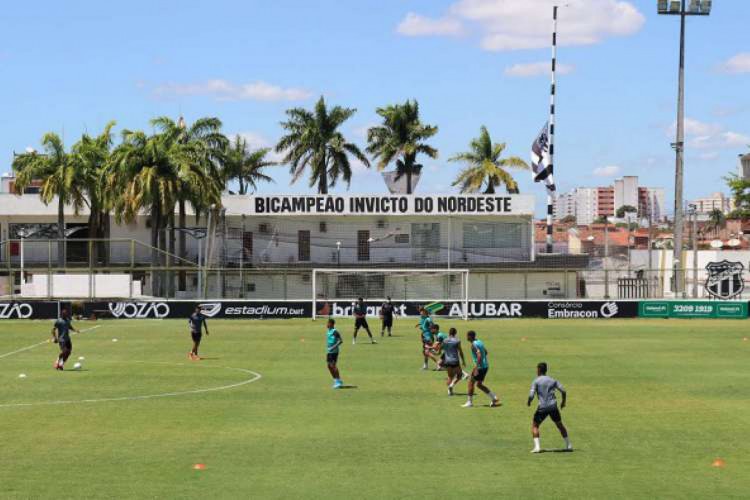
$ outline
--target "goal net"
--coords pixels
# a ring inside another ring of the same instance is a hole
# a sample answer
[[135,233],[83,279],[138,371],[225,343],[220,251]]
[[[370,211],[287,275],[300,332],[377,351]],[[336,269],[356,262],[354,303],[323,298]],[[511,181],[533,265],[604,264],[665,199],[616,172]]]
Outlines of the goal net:
[[419,307],[435,303],[444,303],[445,307],[435,313],[437,316],[448,315],[450,309],[456,310],[455,304],[460,304],[460,317],[467,320],[469,271],[465,269],[450,270],[446,269],[421,269],[417,270],[393,269],[364,270],[359,269],[313,269],[312,278],[313,320],[318,316],[341,315],[350,315],[350,305],[361,296],[368,305],[368,314],[377,314],[376,308],[389,297],[404,315],[417,315]]

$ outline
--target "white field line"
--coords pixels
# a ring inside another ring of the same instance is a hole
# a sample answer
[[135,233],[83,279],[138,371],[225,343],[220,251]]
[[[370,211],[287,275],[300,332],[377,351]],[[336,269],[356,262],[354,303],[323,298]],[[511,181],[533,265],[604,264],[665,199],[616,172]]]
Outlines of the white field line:
[[[81,403],[94,403],[145,400],[150,399],[172,397],[226,390],[249,384],[261,379],[262,375],[247,369],[228,367],[205,367],[210,368],[232,370],[254,375],[251,378],[232,384],[222,386],[190,390],[154,394],[130,396],[107,398],[88,399],[78,400],[65,400],[25,403],[0,404],[0,408],[58,405]],[[178,366],[188,366],[181,363],[158,363],[140,362],[148,364],[164,364]]]
[[[46,340],[11,352],[0,355],[0,359],[32,349],[42,345],[50,343],[51,339]],[[84,333],[101,327],[103,325],[98,325],[76,332],[72,332],[71,335],[72,336],[78,333]]]
[[[249,384],[261,379],[262,375],[256,372],[242,368],[205,366],[205,368],[223,369],[237,371],[253,375],[251,378],[235,383],[222,386],[191,390],[134,396],[77,400],[64,400],[40,402],[28,403],[22,403],[0,404],[0,408],[37,406],[48,405],[57,405],[81,403],[93,403],[142,400],[170,397],[226,390]],[[51,342],[47,340],[11,352],[0,355],[0,359],[15,354],[26,351]],[[135,363],[154,364],[163,364],[177,366],[188,366],[183,363],[151,362],[135,361]],[[93,327],[71,333],[71,336],[77,333],[84,333],[101,327],[103,325],[98,325]]]

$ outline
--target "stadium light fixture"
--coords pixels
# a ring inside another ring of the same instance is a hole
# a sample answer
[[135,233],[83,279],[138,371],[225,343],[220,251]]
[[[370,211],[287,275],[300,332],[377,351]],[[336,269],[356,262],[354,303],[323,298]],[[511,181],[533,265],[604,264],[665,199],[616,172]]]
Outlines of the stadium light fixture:
[[684,94],[685,40],[686,16],[701,15],[706,16],[710,14],[712,6],[712,0],[690,0],[689,7],[686,0],[670,0],[667,7],[664,0],[657,0],[657,9],[659,14],[666,15],[680,15],[680,44],[679,59],[676,140],[672,145],[675,150],[676,159],[675,164],[675,195],[673,260],[674,292],[675,296],[681,296],[685,294],[683,273],[679,272],[678,266],[683,247],[684,217],[683,197],[684,177],[684,117],[685,113]]

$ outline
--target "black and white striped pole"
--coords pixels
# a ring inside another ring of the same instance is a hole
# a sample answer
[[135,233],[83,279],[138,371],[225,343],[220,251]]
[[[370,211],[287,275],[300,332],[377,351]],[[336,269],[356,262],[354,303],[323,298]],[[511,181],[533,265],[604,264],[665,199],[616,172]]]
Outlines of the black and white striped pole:
[[[551,74],[550,113],[548,135],[549,159],[548,172],[548,176],[552,181],[554,173],[554,149],[555,127],[556,78],[557,33],[557,25],[558,7],[556,4],[553,8],[552,58],[551,69]],[[554,181],[547,185],[547,217],[546,240],[546,249],[547,253],[553,253],[553,216],[554,194]]]

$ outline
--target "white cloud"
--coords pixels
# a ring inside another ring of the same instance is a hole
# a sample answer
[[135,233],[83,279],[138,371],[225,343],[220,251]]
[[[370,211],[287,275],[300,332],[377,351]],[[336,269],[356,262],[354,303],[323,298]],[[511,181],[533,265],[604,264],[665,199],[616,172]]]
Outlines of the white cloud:
[[460,20],[448,17],[437,19],[433,19],[410,12],[406,16],[397,27],[397,33],[407,36],[459,36],[463,34],[463,26]]
[[[490,51],[501,51],[546,48],[550,45],[550,32],[552,8],[560,0],[456,0],[442,18],[431,18],[410,12],[399,26],[398,32],[412,36],[443,35],[455,36],[465,32],[479,33],[481,47]],[[558,44],[563,45],[588,45],[598,43],[609,37],[630,35],[639,31],[645,22],[645,17],[630,1],[618,0],[570,0],[569,6],[559,8],[559,33]]]
[[698,156],[699,159],[705,161],[712,161],[717,160],[720,156],[719,152],[711,151],[710,152],[706,152],[702,153]]
[[619,174],[622,169],[618,166],[611,165],[609,166],[605,166],[594,169],[592,173],[594,176],[601,177],[613,177]]
[[371,128],[381,124],[374,122],[370,122],[370,123],[356,127],[351,130],[352,135],[361,140],[367,140],[368,130]]
[[[533,77],[545,75],[549,75],[551,71],[551,67],[550,62],[546,61],[541,62],[516,64],[505,69],[503,73],[507,76],[516,77]],[[573,65],[557,64],[557,75],[566,75],[572,73],[575,69]]]
[[279,162],[283,161],[284,155],[275,151],[275,142],[269,139],[261,133],[250,131],[245,131],[232,134],[228,134],[227,137],[233,142],[237,136],[246,141],[248,146],[251,150],[255,150],[263,148],[270,148],[267,158],[272,161]]
[[[714,123],[707,123],[691,118],[685,118],[685,129],[686,145],[688,148],[701,149],[712,149],[710,150],[741,148],[750,144],[750,136],[738,132],[726,130],[722,125]],[[674,122],[667,132],[667,135],[671,137],[675,135],[676,125]]]
[[261,81],[237,84],[221,79],[213,79],[204,82],[183,84],[168,83],[158,86],[154,89],[154,94],[158,97],[191,96],[211,96],[218,100],[226,101],[247,100],[270,101],[293,101],[304,100],[310,97],[311,93],[307,90],[298,88],[285,88]]
[[256,149],[267,147],[271,147],[273,144],[266,136],[260,133],[251,131],[247,131],[243,132],[239,132],[228,136],[232,141],[237,137],[244,138],[250,148]]
[[373,168],[368,168],[365,164],[358,159],[350,156],[350,164],[353,174],[362,174],[368,172],[374,172]]
[[750,73],[750,53],[739,53],[726,61],[719,65],[719,70],[724,73],[731,74],[737,74]]

